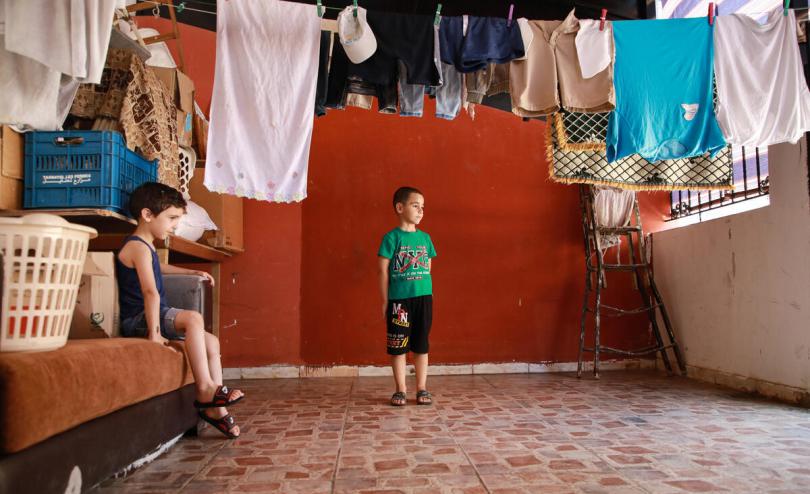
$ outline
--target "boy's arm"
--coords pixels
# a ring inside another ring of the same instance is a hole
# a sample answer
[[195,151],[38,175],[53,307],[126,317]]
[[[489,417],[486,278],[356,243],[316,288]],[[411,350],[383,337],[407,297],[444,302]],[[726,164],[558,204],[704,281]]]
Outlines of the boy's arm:
[[161,272],[167,274],[186,274],[202,276],[206,278],[213,286],[215,282],[212,276],[208,273],[204,271],[198,270],[193,270],[167,264],[161,263]]
[[378,257],[379,275],[380,288],[383,302],[382,309],[383,317],[385,318],[387,309],[388,299],[389,277],[388,270],[390,262],[390,259],[382,257]]
[[131,258],[133,265],[137,273],[144,301],[144,311],[147,327],[147,338],[152,341],[165,344],[168,342],[160,333],[160,295],[157,289],[152,266],[152,262],[151,251],[148,246],[139,242],[131,242],[133,251]]

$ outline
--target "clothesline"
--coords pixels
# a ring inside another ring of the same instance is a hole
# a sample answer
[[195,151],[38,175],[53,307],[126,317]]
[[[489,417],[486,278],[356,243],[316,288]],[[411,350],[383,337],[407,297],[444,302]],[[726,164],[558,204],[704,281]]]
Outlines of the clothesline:
[[[180,12],[184,10],[207,14],[216,15],[216,11],[212,11],[199,9],[185,6],[186,2],[182,2],[177,6],[174,7]],[[736,14],[753,15],[763,15],[770,12],[735,12]],[[168,5],[164,3],[148,0],[143,3],[150,3],[158,7],[168,7]],[[342,11],[345,7],[333,7],[322,5],[322,8],[327,10]],[[215,6],[215,3],[206,2],[194,0],[190,0],[190,3]],[[792,7],[787,10],[797,11],[796,12],[810,9],[810,7]],[[718,6],[719,15],[731,15],[729,14],[725,14],[720,11]],[[645,19],[637,19],[641,21]]]

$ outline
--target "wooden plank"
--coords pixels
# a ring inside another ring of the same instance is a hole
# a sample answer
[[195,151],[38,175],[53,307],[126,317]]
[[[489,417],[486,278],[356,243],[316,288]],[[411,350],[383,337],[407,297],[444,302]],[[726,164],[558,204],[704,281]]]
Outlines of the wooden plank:
[[166,244],[171,251],[183,254],[205,260],[216,262],[221,262],[231,257],[231,254],[214,248],[184,239],[184,238],[172,235],[167,239]]
[[[211,247],[187,240],[181,237],[171,236],[166,242],[157,240],[155,244],[156,249],[168,252],[168,258],[162,258],[160,262],[212,262],[217,263],[229,258],[231,254]],[[120,249],[129,233],[101,233],[97,238],[90,241],[89,250],[94,251],[107,251]],[[177,256],[173,254],[180,254],[183,256]]]

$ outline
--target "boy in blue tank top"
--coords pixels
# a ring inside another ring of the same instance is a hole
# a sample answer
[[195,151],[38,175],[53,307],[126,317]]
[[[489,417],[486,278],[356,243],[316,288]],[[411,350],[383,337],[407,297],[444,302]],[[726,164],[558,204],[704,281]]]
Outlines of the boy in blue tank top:
[[160,263],[153,244],[155,239],[165,240],[175,229],[186,208],[186,201],[177,190],[162,184],[150,182],[140,186],[130,195],[129,210],[138,223],[133,234],[126,238],[123,246],[116,256],[116,273],[118,282],[122,337],[144,337],[156,343],[168,346],[170,340],[185,340],[185,349],[195,381],[197,398],[194,403],[200,417],[231,439],[239,436],[239,428],[225,407],[232,405],[244,398],[244,392],[223,386],[219,342],[216,336],[205,331],[203,317],[197,312],[172,308],[167,305],[163,284],[162,273],[179,274],[194,274],[206,277],[213,284],[213,278],[207,272],[191,270]]
[[417,405],[432,405],[432,397],[426,386],[429,341],[428,337],[432,323],[432,282],[431,275],[432,259],[437,255],[431,239],[427,233],[416,229],[424,214],[424,197],[419,190],[411,187],[401,187],[394,194],[393,203],[394,209],[399,218],[399,225],[383,237],[378,253],[381,292],[383,300],[382,310],[387,326],[387,351],[390,356],[396,387],[390,402],[394,407],[406,405],[406,355],[410,350],[413,354],[417,385]]

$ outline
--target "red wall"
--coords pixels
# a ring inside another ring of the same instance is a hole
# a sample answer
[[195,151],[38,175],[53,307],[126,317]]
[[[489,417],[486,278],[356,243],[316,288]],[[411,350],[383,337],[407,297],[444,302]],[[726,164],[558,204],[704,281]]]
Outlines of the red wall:
[[[226,366],[255,366],[279,363],[334,364],[385,364],[384,329],[377,286],[376,253],[382,235],[398,223],[390,204],[392,192],[400,185],[414,185],[426,194],[426,213],[421,227],[432,235],[438,253],[434,270],[435,317],[431,340],[432,363],[457,363],[520,361],[576,361],[579,320],[584,284],[583,248],[577,188],[553,183],[548,178],[541,122],[525,122],[507,113],[481,107],[474,122],[464,113],[452,123],[432,117],[433,105],[428,100],[425,118],[407,118],[354,109],[333,112],[316,120],[310,160],[308,198],[298,205],[271,204],[245,200],[245,253],[224,263],[222,285],[223,356]],[[201,107],[207,110],[213,78],[215,33],[182,25],[187,71],[195,82]],[[624,347],[645,344],[648,340],[646,320],[638,319],[607,320],[603,326],[603,342]],[[634,305],[638,297],[628,278],[611,278],[604,303]],[[647,226],[655,229],[666,209],[666,193],[642,197]]]

